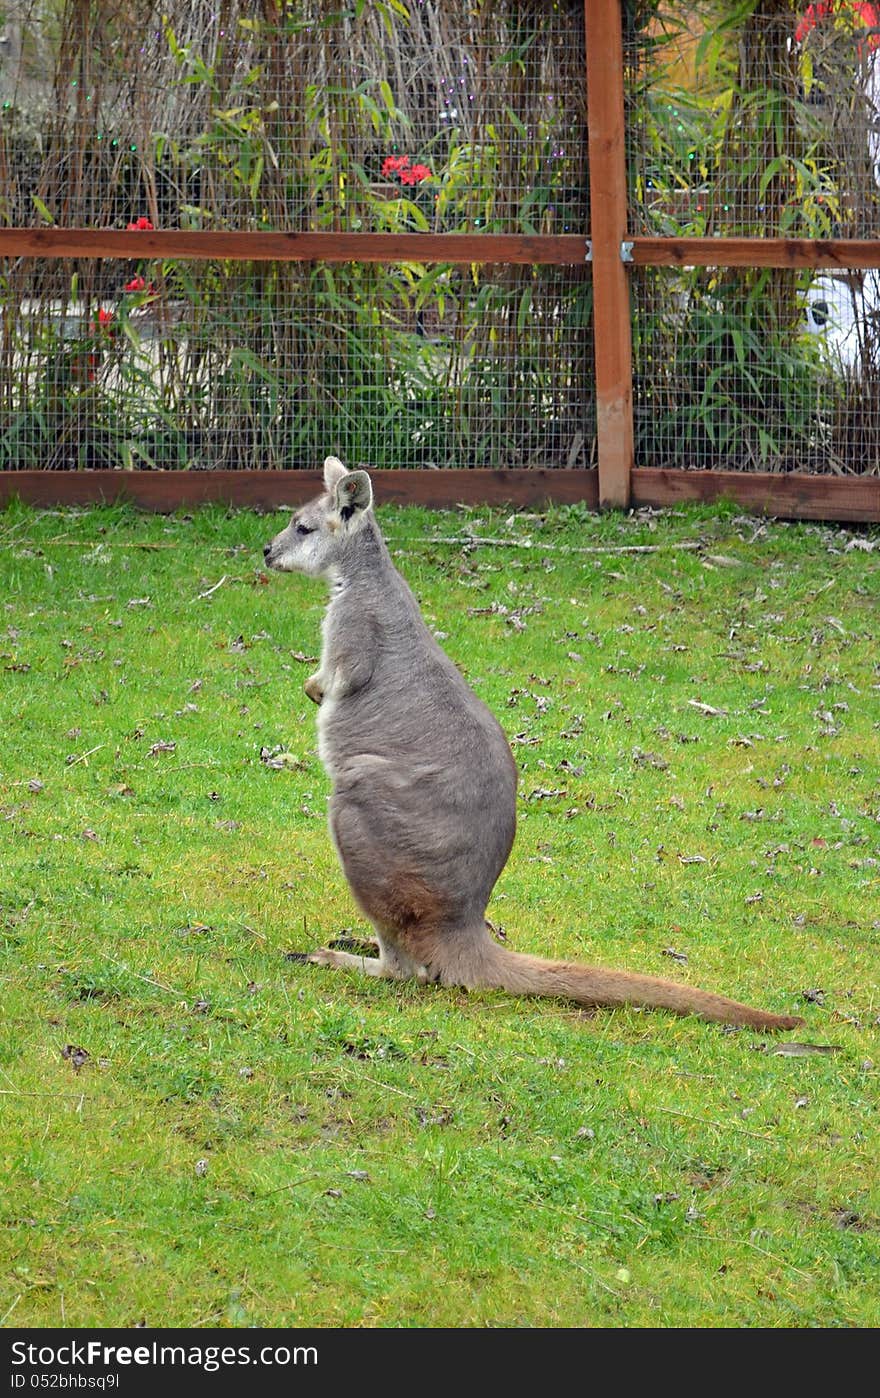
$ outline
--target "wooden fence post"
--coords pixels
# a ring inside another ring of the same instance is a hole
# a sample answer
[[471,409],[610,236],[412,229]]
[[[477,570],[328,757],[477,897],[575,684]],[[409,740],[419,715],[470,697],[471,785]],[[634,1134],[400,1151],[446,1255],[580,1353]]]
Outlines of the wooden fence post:
[[629,506],[633,457],[632,348],[630,287],[621,247],[627,233],[627,178],[625,144],[622,20],[620,0],[585,0],[587,106],[591,223],[599,498],[600,508]]

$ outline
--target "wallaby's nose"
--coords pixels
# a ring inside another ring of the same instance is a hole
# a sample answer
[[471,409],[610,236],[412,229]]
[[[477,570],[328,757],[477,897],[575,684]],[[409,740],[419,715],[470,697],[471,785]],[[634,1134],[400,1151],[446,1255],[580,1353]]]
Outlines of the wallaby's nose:
[[265,544],[263,548],[263,552],[264,558],[268,559],[272,547],[271,542]]

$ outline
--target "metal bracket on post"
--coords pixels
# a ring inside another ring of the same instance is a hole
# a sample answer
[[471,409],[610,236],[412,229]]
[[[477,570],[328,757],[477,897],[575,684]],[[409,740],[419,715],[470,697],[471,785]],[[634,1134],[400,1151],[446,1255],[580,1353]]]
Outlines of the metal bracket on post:
[[620,258],[623,263],[633,263],[634,242],[625,240],[621,242],[620,249]]
[[593,258],[593,246],[591,238],[590,239],[585,240],[585,262],[592,262]]

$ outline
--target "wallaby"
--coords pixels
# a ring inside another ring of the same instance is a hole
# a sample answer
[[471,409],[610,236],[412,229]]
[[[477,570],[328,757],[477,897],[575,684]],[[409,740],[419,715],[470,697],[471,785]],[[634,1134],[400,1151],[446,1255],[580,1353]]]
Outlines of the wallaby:
[[536,958],[504,948],[492,937],[484,913],[514,841],[517,769],[502,728],[431,635],[410,589],[395,567],[374,516],[371,480],[364,470],[349,471],[332,455],[324,462],[325,493],[301,509],[263,551],[268,567],[325,578],[330,586],[319,669],[305,684],[305,693],[318,704],[319,754],[333,784],[329,812],[332,836],[355,901],[375,930],[379,956],[360,956],[338,949],[317,949],[307,959],[322,965],[355,969],[371,975],[469,988],[499,988],[516,995],[561,997],[586,1006],[640,1005],[765,1030],[788,1030],[803,1022],[797,1017],[766,1013],[713,993],[653,977]]

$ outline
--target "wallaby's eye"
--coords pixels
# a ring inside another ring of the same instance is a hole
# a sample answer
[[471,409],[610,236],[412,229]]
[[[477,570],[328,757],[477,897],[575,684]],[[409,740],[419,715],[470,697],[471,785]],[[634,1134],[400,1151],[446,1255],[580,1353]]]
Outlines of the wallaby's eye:
[[299,522],[296,526],[296,533],[300,536],[305,536],[315,532],[314,529],[307,526]]

